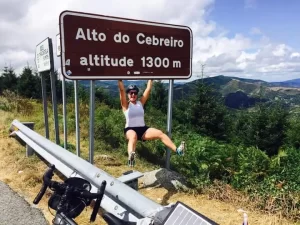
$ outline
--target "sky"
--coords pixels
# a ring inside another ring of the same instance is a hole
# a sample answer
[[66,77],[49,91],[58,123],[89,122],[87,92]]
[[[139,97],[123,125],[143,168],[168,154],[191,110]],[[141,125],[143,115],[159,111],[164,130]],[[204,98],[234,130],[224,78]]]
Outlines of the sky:
[[[58,20],[60,13],[65,10],[70,10],[112,16],[189,26],[193,32],[193,75],[191,79],[197,79],[201,74],[202,65],[204,65],[204,77],[210,77],[218,75],[232,76],[269,81],[281,81],[300,78],[300,30],[299,26],[300,16],[300,0],[294,0],[167,0],[153,0],[149,1],[133,0],[53,0],[49,1],[43,0],[0,0],[0,67],[12,66],[18,74],[29,64],[32,68],[36,68],[34,60],[36,45],[48,37],[52,39],[55,48],[56,42],[56,35],[59,31]],[[55,68],[60,68],[60,60],[55,56]]]

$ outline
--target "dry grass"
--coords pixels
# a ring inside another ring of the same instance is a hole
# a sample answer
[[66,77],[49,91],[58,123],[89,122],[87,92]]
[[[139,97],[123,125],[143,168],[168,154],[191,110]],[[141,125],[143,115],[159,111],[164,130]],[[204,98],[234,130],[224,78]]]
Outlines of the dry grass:
[[[21,121],[34,121],[34,117],[27,116],[18,118],[14,115],[0,110],[0,180],[6,183],[14,190],[26,199],[31,204],[41,186],[41,177],[47,167],[45,163],[35,155],[35,156],[28,158],[25,157],[25,147],[20,145],[15,139],[8,137],[8,129],[13,119],[18,119]],[[227,225],[231,225],[241,224],[243,216],[237,210],[244,206],[238,203],[234,204],[212,199],[210,195],[196,195],[184,193],[177,193],[169,192],[163,188],[153,188],[151,189],[141,188],[140,192],[152,200],[164,205],[180,200],[206,216],[221,224]],[[95,154],[95,165],[114,176],[117,177],[129,169],[125,164],[126,159],[118,156],[105,157],[99,154]],[[259,212],[244,208],[248,212],[249,220],[249,224],[264,225],[282,225],[295,224],[284,219],[279,215],[271,215],[263,214]],[[48,210],[47,203],[49,196],[49,190],[38,206],[42,211],[50,224],[53,217]],[[89,224],[89,218],[92,210],[88,208],[75,220],[80,224]],[[142,163],[138,163],[134,169],[142,172],[151,170],[155,168],[149,164]],[[83,157],[87,157],[88,153],[88,144],[85,142],[81,142],[81,149]],[[96,220],[93,224],[107,224],[98,216]],[[75,134],[69,137],[69,142],[75,144]],[[43,128],[36,131],[43,134]],[[49,134],[54,138],[54,131]],[[54,179],[59,180],[58,176],[54,176]],[[51,122],[49,127],[54,127]]]
[[[238,205],[229,204],[216,200],[211,200],[208,195],[197,195],[182,193],[169,193],[166,189],[162,188],[157,188],[150,190],[144,189],[140,189],[140,192],[159,203],[168,204],[172,202],[181,201],[185,203],[197,211],[206,216],[223,225],[233,225],[242,224],[243,219],[243,215],[237,211],[242,206]],[[243,208],[243,209],[247,211],[248,215],[249,224],[262,225],[282,225],[295,224],[281,218],[280,215],[268,215],[258,212]]]

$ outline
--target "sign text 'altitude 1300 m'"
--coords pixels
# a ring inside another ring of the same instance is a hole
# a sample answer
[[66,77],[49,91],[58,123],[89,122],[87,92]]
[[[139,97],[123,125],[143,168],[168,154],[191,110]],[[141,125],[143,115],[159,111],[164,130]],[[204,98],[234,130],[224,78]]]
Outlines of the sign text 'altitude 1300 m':
[[67,79],[75,80],[84,79],[186,79],[190,78],[192,71],[192,32],[189,27],[136,20],[112,17],[69,11],[63,11],[60,16],[61,57],[62,73]]

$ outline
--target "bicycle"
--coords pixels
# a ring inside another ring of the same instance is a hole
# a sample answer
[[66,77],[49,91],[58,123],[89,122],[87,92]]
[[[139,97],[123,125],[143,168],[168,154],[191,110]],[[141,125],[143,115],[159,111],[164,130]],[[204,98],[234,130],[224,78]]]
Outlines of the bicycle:
[[[34,204],[38,204],[49,187],[53,192],[51,196],[48,201],[48,206],[56,211],[55,217],[52,221],[52,225],[79,225],[73,220],[81,214],[85,207],[89,206],[93,199],[97,199],[96,200],[90,219],[90,222],[94,222],[97,214],[100,208],[101,203],[106,185],[105,179],[96,193],[91,193],[90,191],[92,187],[90,183],[86,180],[81,178],[75,177],[68,178],[63,182],[51,181],[54,174],[55,165],[51,165],[49,169],[44,173],[43,178],[43,183],[41,189],[36,197],[33,202]],[[136,225],[136,222],[123,221],[109,212],[105,212],[102,216],[108,225]]]
[[68,178],[63,182],[57,182],[51,180],[54,174],[55,165],[51,165],[49,169],[44,173],[43,178],[43,183],[42,187],[40,191],[36,197],[33,202],[35,205],[39,203],[48,187],[54,192],[49,199],[48,206],[53,209],[56,210],[56,214],[52,222],[53,225],[78,225],[73,219],[80,215],[86,206],[89,206],[93,199],[96,199],[95,205],[90,218],[90,222],[94,222],[100,206],[104,193],[106,185],[106,181],[103,181],[100,188],[98,189],[97,193],[91,193],[90,191],[92,186],[88,181],[81,178],[75,177]]

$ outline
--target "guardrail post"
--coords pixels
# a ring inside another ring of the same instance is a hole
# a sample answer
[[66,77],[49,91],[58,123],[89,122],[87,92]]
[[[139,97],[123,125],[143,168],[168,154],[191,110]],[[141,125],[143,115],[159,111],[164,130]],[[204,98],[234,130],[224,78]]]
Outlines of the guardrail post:
[[32,156],[34,154],[34,150],[28,145],[26,143],[26,157]]
[[[29,157],[33,155],[34,153],[34,149],[26,143],[26,157]],[[34,122],[22,122],[22,124],[23,124],[32,130],[34,130]]]
[[[29,157],[33,155],[34,153],[34,149],[32,148],[27,144],[26,145],[26,157]],[[23,122],[23,124],[32,130],[34,130],[34,122]]]

